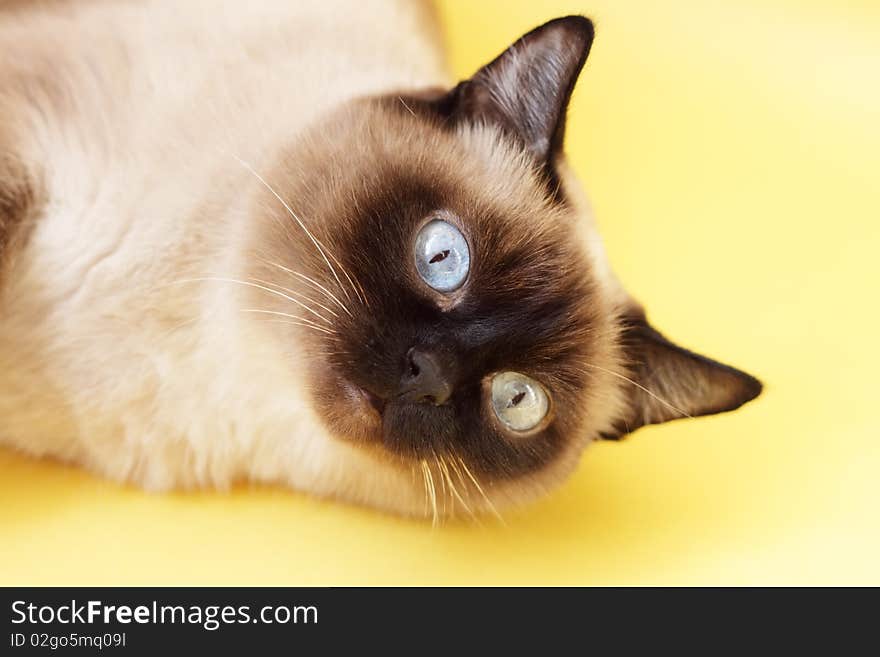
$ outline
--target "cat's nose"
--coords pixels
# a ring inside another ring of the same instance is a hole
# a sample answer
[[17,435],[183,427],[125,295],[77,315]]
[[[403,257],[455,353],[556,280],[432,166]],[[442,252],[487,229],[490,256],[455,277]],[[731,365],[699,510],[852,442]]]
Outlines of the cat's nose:
[[451,368],[444,365],[443,359],[437,354],[417,348],[411,348],[407,353],[404,373],[401,380],[400,397],[408,401],[441,405],[447,402],[451,396],[453,391]]

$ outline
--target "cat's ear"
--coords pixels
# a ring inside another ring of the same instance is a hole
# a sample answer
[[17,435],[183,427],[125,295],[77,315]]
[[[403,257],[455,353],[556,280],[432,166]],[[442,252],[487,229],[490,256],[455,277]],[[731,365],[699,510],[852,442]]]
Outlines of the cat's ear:
[[447,100],[447,109],[459,119],[496,124],[518,137],[539,163],[546,162],[561,149],[564,133],[566,109],[578,75],[585,62],[594,38],[594,29],[591,21],[581,16],[570,16],[550,21],[523,36],[493,61],[482,68],[470,79],[462,82],[451,92]]
[[642,314],[626,321],[622,339],[625,357],[629,365],[628,377],[637,385],[623,384],[629,396],[627,412],[616,423],[613,431],[602,437],[609,439],[618,439],[644,425],[660,423],[679,418],[713,414],[733,410],[758,396],[762,390],[761,382],[747,373],[697,354],[672,343],[650,325]]

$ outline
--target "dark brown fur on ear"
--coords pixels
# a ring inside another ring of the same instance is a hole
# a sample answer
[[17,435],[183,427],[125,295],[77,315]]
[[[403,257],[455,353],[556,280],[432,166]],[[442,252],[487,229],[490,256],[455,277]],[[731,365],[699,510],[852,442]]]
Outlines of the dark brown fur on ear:
[[493,61],[483,67],[471,78],[460,83],[448,93],[436,93],[434,89],[422,94],[407,94],[407,107],[439,114],[448,125],[464,121],[497,125],[520,141],[540,165],[549,166],[553,157],[562,150],[566,110],[576,81],[589,53],[594,37],[592,21],[582,16],[571,16],[553,20],[525,34]]
[[590,51],[594,36],[592,21],[582,16],[569,16],[550,21],[524,35],[494,60],[480,69],[472,78],[461,82],[450,91],[434,88],[388,95],[387,100],[403,107],[410,113],[437,119],[443,127],[450,128],[463,122],[495,125],[519,141],[544,173],[549,197],[557,201],[564,201],[555,162],[563,147],[567,106],[577,79]]
[[594,29],[591,21],[581,16],[569,16],[551,21],[526,34],[498,57],[456,88],[456,111],[474,120],[499,124],[521,139],[538,162],[544,163],[562,148],[566,109],[576,81],[589,53],[594,36]]
[[630,363],[629,377],[638,385],[631,386],[629,413],[617,421],[614,432],[601,436],[607,439],[618,439],[644,425],[661,423],[675,419],[720,413],[733,410],[757,397],[763,391],[761,382],[747,373],[697,354],[672,343],[649,324],[643,314],[639,313],[625,321],[622,341],[624,354]]

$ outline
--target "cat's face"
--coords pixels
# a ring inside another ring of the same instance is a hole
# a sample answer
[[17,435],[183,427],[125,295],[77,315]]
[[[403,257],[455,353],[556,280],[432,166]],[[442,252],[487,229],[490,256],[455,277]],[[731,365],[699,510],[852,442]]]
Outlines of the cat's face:
[[[260,296],[262,313],[277,321],[279,334],[306,347],[303,368],[318,413],[335,439],[352,442],[401,469],[416,472],[418,480],[474,506],[474,489],[484,498],[514,485],[527,498],[572,467],[584,445],[595,437],[615,437],[647,423],[729,407],[744,396],[733,379],[724,379],[737,393],[710,409],[691,404],[673,389],[665,390],[668,407],[657,408],[624,386],[639,373],[637,359],[649,355],[647,328],[634,304],[622,307],[581,238],[577,205],[570,200],[558,168],[566,102],[592,41],[592,27],[585,19],[570,18],[539,28],[469,81],[447,93],[396,96],[359,101],[341,109],[296,143],[269,178],[261,209],[264,229],[254,254],[253,281],[277,293]],[[700,373],[700,387],[712,378]]]

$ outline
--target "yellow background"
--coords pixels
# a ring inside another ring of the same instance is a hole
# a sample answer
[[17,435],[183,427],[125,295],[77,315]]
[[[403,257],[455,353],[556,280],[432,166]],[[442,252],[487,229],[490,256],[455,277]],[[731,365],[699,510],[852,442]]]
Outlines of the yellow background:
[[451,525],[438,529],[277,489],[157,496],[118,487],[73,469],[0,452],[0,579],[3,584],[802,584],[880,583],[880,422],[878,418],[878,260],[880,245],[880,3],[806,0],[653,1],[585,0],[578,2],[447,2],[443,5],[456,73],[466,76],[528,29],[559,14],[585,13],[597,21],[597,40],[573,100],[566,147],[592,196],[613,264],[636,297],[645,301],[656,325],[682,343],[745,368],[766,381],[765,395],[738,413],[644,429],[623,443],[590,447],[575,477],[548,499],[510,517],[507,525]]

